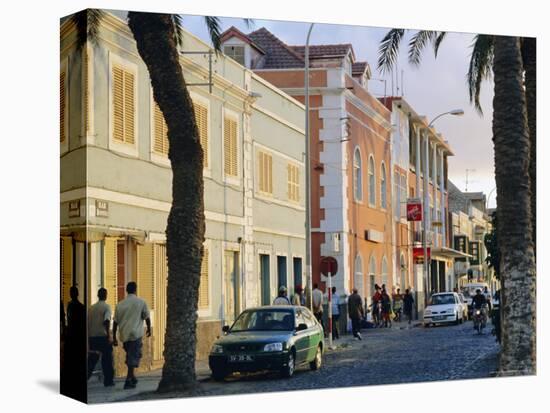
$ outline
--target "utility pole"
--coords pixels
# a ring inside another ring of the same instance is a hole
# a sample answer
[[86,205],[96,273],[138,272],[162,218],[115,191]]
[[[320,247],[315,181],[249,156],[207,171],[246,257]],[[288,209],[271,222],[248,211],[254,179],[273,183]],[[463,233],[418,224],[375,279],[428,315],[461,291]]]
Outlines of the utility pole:
[[312,276],[311,253],[311,177],[310,148],[309,113],[309,44],[311,32],[315,23],[311,23],[307,35],[305,50],[305,68],[304,72],[305,76],[305,132],[306,154],[305,158],[306,180],[306,223],[305,227],[306,233],[306,281],[308,285],[307,292],[307,297],[309,301],[311,311],[312,309]]

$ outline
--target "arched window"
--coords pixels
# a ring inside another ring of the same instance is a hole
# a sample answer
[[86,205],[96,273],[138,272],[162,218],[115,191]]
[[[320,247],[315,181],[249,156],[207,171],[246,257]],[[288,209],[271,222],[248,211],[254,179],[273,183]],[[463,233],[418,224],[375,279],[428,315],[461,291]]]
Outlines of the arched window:
[[358,292],[361,297],[365,296],[363,277],[363,265],[361,256],[358,254],[355,259],[354,276],[354,287],[357,288]]
[[402,253],[401,255],[400,260],[400,287],[403,292],[407,288],[406,281],[406,270],[407,272],[405,257]]
[[390,287],[388,284],[388,265],[386,257],[384,256],[382,260],[381,269],[381,281],[383,285],[384,283],[386,287],[386,291],[390,291]]
[[369,158],[368,167],[368,173],[369,195],[369,204],[374,206],[376,204],[375,173],[375,166],[374,159],[371,154]]
[[360,150],[357,146],[354,153],[353,172],[353,177],[354,197],[356,201],[362,201],[362,163]]
[[374,293],[374,286],[376,282],[376,260],[374,256],[375,255],[372,255],[369,261],[369,296],[373,297],[372,296]]
[[380,176],[381,182],[381,208],[387,209],[387,191],[386,170],[385,165],[386,164],[382,163],[381,168],[381,178]]

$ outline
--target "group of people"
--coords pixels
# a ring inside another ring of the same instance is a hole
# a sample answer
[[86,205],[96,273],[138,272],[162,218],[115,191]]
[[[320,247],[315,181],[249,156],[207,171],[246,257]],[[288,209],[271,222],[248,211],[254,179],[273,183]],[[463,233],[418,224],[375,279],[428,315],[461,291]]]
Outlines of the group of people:
[[[380,286],[375,283],[375,293],[372,298],[372,319],[375,327],[392,327],[392,320],[401,322],[401,312],[405,315],[411,325],[413,314],[414,299],[410,290],[406,289],[405,294],[401,294],[399,287],[390,299],[385,285]],[[351,321],[352,333],[355,338],[362,340],[360,332],[362,323],[366,321],[366,312],[363,300],[355,287],[347,299],[348,315]],[[279,288],[278,296],[273,300],[273,305],[289,305],[306,306],[306,297],[304,289],[299,285],[295,289],[295,294],[289,300],[287,287],[283,286]],[[332,287],[331,294],[332,322],[332,338],[336,341],[340,336],[338,326],[340,315],[341,298],[336,292],[336,287]],[[315,317],[322,325],[326,335],[323,319],[323,310],[324,298],[323,293],[319,288],[318,284],[314,284],[311,296],[311,306]]]
[[[148,338],[151,334],[151,324],[149,310],[145,301],[137,296],[137,283],[129,282],[126,287],[127,296],[117,304],[113,318],[111,308],[106,301],[108,293],[105,288],[100,288],[97,293],[98,301],[89,308],[87,320],[88,330],[87,379],[91,377],[98,360],[101,359],[104,387],[114,386],[113,346],[118,346],[119,337],[126,354],[127,375],[123,389],[131,389],[136,387],[138,381],[135,374],[135,370],[139,365],[142,355],[142,340],[144,333],[144,321],[146,326],[145,333]],[[81,359],[85,358],[86,345],[85,341],[86,315],[85,307],[78,299],[79,292],[77,287],[73,286],[70,290],[71,301],[67,304],[66,324],[63,302],[61,306],[61,325],[63,349],[62,359],[63,367],[62,382],[66,382],[70,393],[72,383],[82,382],[83,372],[74,370],[74,365],[85,365]],[[111,334],[111,318],[113,319]]]

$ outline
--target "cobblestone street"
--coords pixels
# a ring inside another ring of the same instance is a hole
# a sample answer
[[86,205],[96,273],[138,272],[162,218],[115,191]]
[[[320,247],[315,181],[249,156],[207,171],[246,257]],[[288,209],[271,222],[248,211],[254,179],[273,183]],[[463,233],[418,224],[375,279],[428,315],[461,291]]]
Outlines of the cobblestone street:
[[[490,323],[482,336],[475,334],[471,321],[457,326],[443,326],[427,328],[418,327],[409,329],[401,328],[363,330],[363,341],[352,340],[349,336],[336,342],[338,348],[325,353],[323,368],[318,371],[310,371],[308,366],[300,367],[291,379],[282,379],[276,374],[235,375],[220,383],[207,378],[200,382],[196,389],[185,394],[168,394],[160,397],[181,397],[237,394],[357,386],[491,377],[496,372],[498,359],[498,345],[490,332],[492,328]],[[154,380],[149,377],[150,389],[143,388],[141,393],[130,395],[123,392],[118,385],[110,391],[118,396],[109,400],[140,400],[158,398],[158,394],[154,393]],[[92,390],[90,396],[94,399]]]

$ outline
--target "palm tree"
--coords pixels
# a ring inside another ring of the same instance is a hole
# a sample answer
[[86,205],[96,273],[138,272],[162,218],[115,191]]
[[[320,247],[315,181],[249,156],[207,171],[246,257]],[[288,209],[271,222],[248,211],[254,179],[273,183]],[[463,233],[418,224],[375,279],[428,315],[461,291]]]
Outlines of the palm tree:
[[[495,94],[493,104],[493,138],[495,154],[495,173],[497,186],[498,216],[497,232],[500,244],[503,304],[503,318],[502,326],[504,333],[500,372],[507,375],[514,371],[521,373],[533,373],[535,368],[535,279],[536,269],[534,258],[536,187],[536,40],[485,35],[476,35],[467,77],[471,103],[482,113],[479,98],[482,81],[495,74]],[[380,43],[378,66],[383,71],[389,71],[396,62],[400,44],[405,31],[401,29],[391,29]],[[445,32],[419,31],[409,42],[409,62],[416,65],[420,63],[421,50],[431,41],[436,55]]]
[[[128,12],[128,24],[134,36],[139,54],[147,66],[155,100],[163,114],[168,128],[169,156],[173,173],[172,186],[172,203],[167,222],[166,239],[168,270],[167,293],[167,315],[163,370],[158,392],[183,390],[195,384],[196,327],[199,285],[205,228],[203,193],[203,154],[191,100],[187,89],[179,59],[178,47],[182,44],[182,25],[181,16],[177,15],[137,12]],[[90,9],[75,14],[72,18],[76,25],[78,33],[78,44],[81,48],[88,41],[96,42],[99,24],[104,15],[103,11]],[[220,20],[215,17],[204,17],[215,51],[220,51]]]
[[521,374],[534,374],[536,367],[535,334],[535,313],[536,309],[535,292],[535,271],[534,250],[531,235],[531,208],[529,194],[529,169],[530,147],[527,118],[520,39],[516,37],[495,36],[494,45],[494,62],[493,66],[495,89],[493,104],[493,139],[495,150],[495,170],[497,189],[497,228],[501,258],[501,277],[504,294],[502,301],[502,327],[504,332],[500,360],[500,370],[502,374],[510,375]]

